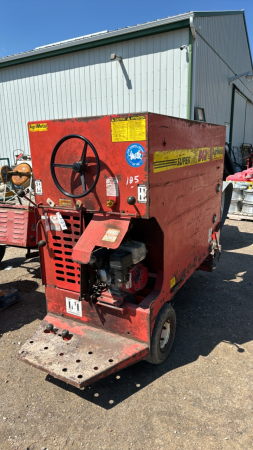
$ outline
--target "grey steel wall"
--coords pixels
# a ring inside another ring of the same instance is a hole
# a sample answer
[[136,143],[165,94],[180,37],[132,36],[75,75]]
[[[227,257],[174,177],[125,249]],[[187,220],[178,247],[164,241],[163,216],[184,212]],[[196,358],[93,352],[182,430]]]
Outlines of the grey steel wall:
[[[188,96],[188,55],[186,50],[180,52],[180,46],[189,43],[189,28],[162,34],[56,57],[6,68],[0,70],[0,156],[10,156],[15,148],[20,148],[29,153],[29,145],[27,131],[27,121],[42,120],[147,111],[187,118]],[[111,52],[123,57],[122,63],[110,61]]]
[[[194,21],[197,33],[204,39],[226,64],[230,68],[237,74],[242,73],[248,70],[251,71],[251,60],[248,47],[247,36],[244,23],[243,14],[237,14],[233,15],[210,16],[202,17],[196,17]],[[245,84],[253,95],[253,85],[246,81]]]
[[247,104],[251,105],[245,109],[246,101],[240,101],[238,97],[234,107],[234,117],[233,126],[232,143],[235,147],[239,147],[243,141],[253,142],[253,134],[252,130],[253,118],[253,81],[248,82],[243,78],[235,81],[229,85],[228,78],[241,73],[252,70],[251,61],[242,13],[238,15],[234,15],[207,17],[197,17],[195,20],[197,35],[196,83],[195,100],[195,106],[205,108],[206,121],[221,124],[230,124],[233,84],[239,89],[248,100]]

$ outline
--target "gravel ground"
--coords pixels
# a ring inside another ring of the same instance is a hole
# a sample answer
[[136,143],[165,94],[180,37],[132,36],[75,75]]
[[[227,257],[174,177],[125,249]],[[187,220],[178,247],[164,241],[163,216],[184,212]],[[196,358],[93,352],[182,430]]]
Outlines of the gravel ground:
[[100,381],[81,391],[63,383],[17,360],[16,355],[21,346],[30,336],[46,314],[44,289],[41,283],[38,257],[26,262],[24,250],[9,248],[0,267],[0,285],[5,283],[18,289],[20,293],[20,302],[0,312],[0,449],[58,450],[81,449],[187,449],[243,449],[248,450],[253,448],[253,333],[252,324],[253,314],[252,291],[253,222],[227,220],[222,235],[223,252],[217,270],[212,273],[196,272],[177,295],[175,303],[178,325],[175,343],[169,359],[162,366],[153,366],[144,361]]

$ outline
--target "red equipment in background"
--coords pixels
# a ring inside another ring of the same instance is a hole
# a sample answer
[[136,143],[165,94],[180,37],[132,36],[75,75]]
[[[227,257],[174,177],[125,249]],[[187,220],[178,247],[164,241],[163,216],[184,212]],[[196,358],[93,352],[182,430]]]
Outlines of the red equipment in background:
[[227,181],[242,182],[249,182],[253,183],[253,167],[252,167],[240,172],[238,172],[232,175],[229,175],[226,179]]
[[77,387],[81,387],[142,359],[158,364],[166,359],[173,344],[176,325],[175,313],[169,302],[196,269],[212,270],[214,254],[219,249],[218,238],[221,221],[221,192],[225,136],[225,127],[190,121],[149,113],[60,120],[31,123],[28,125],[36,191],[36,198],[43,227],[39,227],[42,276],[45,287],[48,313],[35,333],[22,348],[19,354],[20,359],[51,374]]
[[36,240],[35,209],[29,205],[18,205],[0,204],[0,244],[4,245],[28,248],[37,248]]
[[[36,205],[31,200],[31,192],[30,188],[32,184],[32,169],[29,163],[22,163],[12,170],[9,166],[0,167],[0,263],[4,256],[6,247],[7,246],[26,248],[28,251],[26,255],[27,258],[38,256],[39,252],[31,252],[31,249],[37,249],[36,236]],[[25,196],[26,198],[25,202],[20,199]],[[30,196],[28,199],[25,194]],[[21,194],[21,197],[17,194]]]

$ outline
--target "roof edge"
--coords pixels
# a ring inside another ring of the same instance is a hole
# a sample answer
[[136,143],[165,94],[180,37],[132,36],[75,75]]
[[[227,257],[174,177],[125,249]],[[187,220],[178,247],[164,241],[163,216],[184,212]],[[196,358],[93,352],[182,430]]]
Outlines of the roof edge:
[[244,10],[234,10],[229,11],[195,11],[193,12],[195,17],[207,17],[214,16],[231,15],[240,14],[244,14]]
[[51,45],[47,48],[45,47],[18,54],[0,58],[0,68],[8,67],[8,66],[20,64],[73,52],[115,43],[147,36],[151,34],[156,34],[183,28],[188,28],[190,19],[194,14],[191,12],[188,13],[138,25],[113,31],[99,35],[94,35],[88,38],[81,39],[78,43],[75,41],[70,42],[53,46]]
[[196,17],[203,17],[225,15],[231,15],[242,14],[243,16],[245,30],[248,47],[249,52],[250,56],[251,64],[251,69],[253,72],[253,63],[251,50],[248,33],[247,27],[245,14],[245,10],[240,10],[236,11],[222,11],[204,12],[206,11],[198,12],[193,12],[195,18]]

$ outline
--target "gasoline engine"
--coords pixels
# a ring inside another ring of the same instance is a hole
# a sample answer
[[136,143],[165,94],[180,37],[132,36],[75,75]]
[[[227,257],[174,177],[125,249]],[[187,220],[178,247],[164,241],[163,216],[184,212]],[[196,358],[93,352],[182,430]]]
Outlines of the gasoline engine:
[[148,281],[148,269],[141,261],[145,259],[147,251],[144,243],[129,240],[122,243],[116,251],[111,252],[104,248],[93,251],[91,257],[90,264],[96,272],[96,281],[93,286],[92,293],[92,299],[95,300],[100,297],[103,290],[105,289],[111,292],[114,297],[123,298],[128,301],[135,300],[134,294],[138,291],[144,289]]

